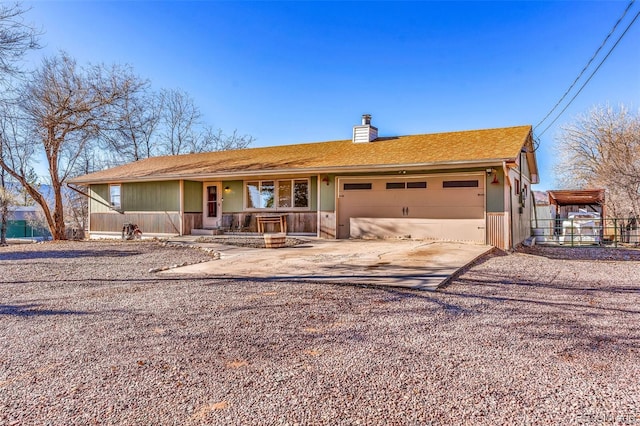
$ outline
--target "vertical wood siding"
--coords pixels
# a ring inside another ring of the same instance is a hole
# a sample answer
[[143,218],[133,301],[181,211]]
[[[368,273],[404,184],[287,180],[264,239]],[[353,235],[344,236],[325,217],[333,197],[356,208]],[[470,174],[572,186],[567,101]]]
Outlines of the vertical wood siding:
[[202,221],[203,217],[202,213],[183,213],[183,235],[190,235],[192,229],[202,229]]
[[487,244],[503,249],[507,249],[508,242],[505,237],[505,213],[487,213]]
[[203,193],[202,182],[188,181],[184,181],[184,211],[191,213],[201,213],[203,209]]
[[148,213],[127,213],[123,214],[113,213],[92,213],[90,220],[90,232],[121,232],[122,228],[125,223],[133,223],[138,225],[144,234],[147,233],[180,234],[179,229],[180,220],[178,212],[166,212]]
[[121,192],[122,200],[122,209],[126,211],[141,212],[153,212],[176,211],[180,210],[180,186],[179,181],[168,181],[166,182],[141,182],[123,183]]

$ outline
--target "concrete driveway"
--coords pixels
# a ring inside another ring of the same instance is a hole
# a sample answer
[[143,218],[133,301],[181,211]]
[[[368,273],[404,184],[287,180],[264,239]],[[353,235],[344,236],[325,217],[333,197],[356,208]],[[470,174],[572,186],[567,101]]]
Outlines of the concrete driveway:
[[209,243],[205,245],[220,253],[220,259],[168,270],[161,272],[166,274],[185,273],[239,279],[247,278],[265,280],[300,280],[318,282],[345,282],[359,284],[391,286],[427,290],[434,290],[460,269],[491,250],[491,246],[456,243],[407,240],[333,240],[309,239],[307,243],[293,247],[274,249],[259,249]]

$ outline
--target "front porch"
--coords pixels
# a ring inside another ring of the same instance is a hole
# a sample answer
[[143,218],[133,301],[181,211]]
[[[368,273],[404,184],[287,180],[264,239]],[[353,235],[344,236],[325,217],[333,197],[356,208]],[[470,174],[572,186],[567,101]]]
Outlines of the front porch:
[[[223,213],[220,227],[202,227],[202,220],[197,227],[195,221],[185,221],[193,224],[194,226],[184,229],[184,235],[226,235],[241,234],[245,235],[250,234],[260,235],[264,233],[281,232],[286,232],[287,234],[317,236],[317,212],[288,212],[269,214],[258,212],[237,212],[233,213]],[[271,218],[278,219],[282,218],[284,227],[281,225],[280,220],[262,220],[259,227],[259,218]]]

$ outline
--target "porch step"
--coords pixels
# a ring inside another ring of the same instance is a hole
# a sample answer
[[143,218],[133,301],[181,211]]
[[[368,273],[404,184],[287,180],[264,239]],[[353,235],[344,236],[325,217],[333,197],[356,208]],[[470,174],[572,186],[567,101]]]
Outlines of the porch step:
[[223,235],[225,231],[218,229],[192,229],[191,231],[191,235],[206,236]]

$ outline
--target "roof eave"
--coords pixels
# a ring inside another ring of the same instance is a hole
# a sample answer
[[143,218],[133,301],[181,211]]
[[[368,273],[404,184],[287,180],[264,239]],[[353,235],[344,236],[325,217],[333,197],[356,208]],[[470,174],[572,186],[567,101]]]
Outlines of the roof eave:
[[214,173],[198,173],[142,176],[138,177],[127,177],[121,178],[115,177],[99,179],[71,179],[69,183],[77,185],[102,184],[113,182],[125,183],[130,182],[168,181],[177,180],[219,180],[225,178],[239,178],[269,175],[321,174],[328,174],[374,172],[400,170],[419,170],[450,169],[464,167],[490,167],[501,166],[504,161],[513,161],[513,158],[500,158],[498,159],[491,159],[456,161],[404,164],[345,166],[315,168],[280,169],[241,171]]

